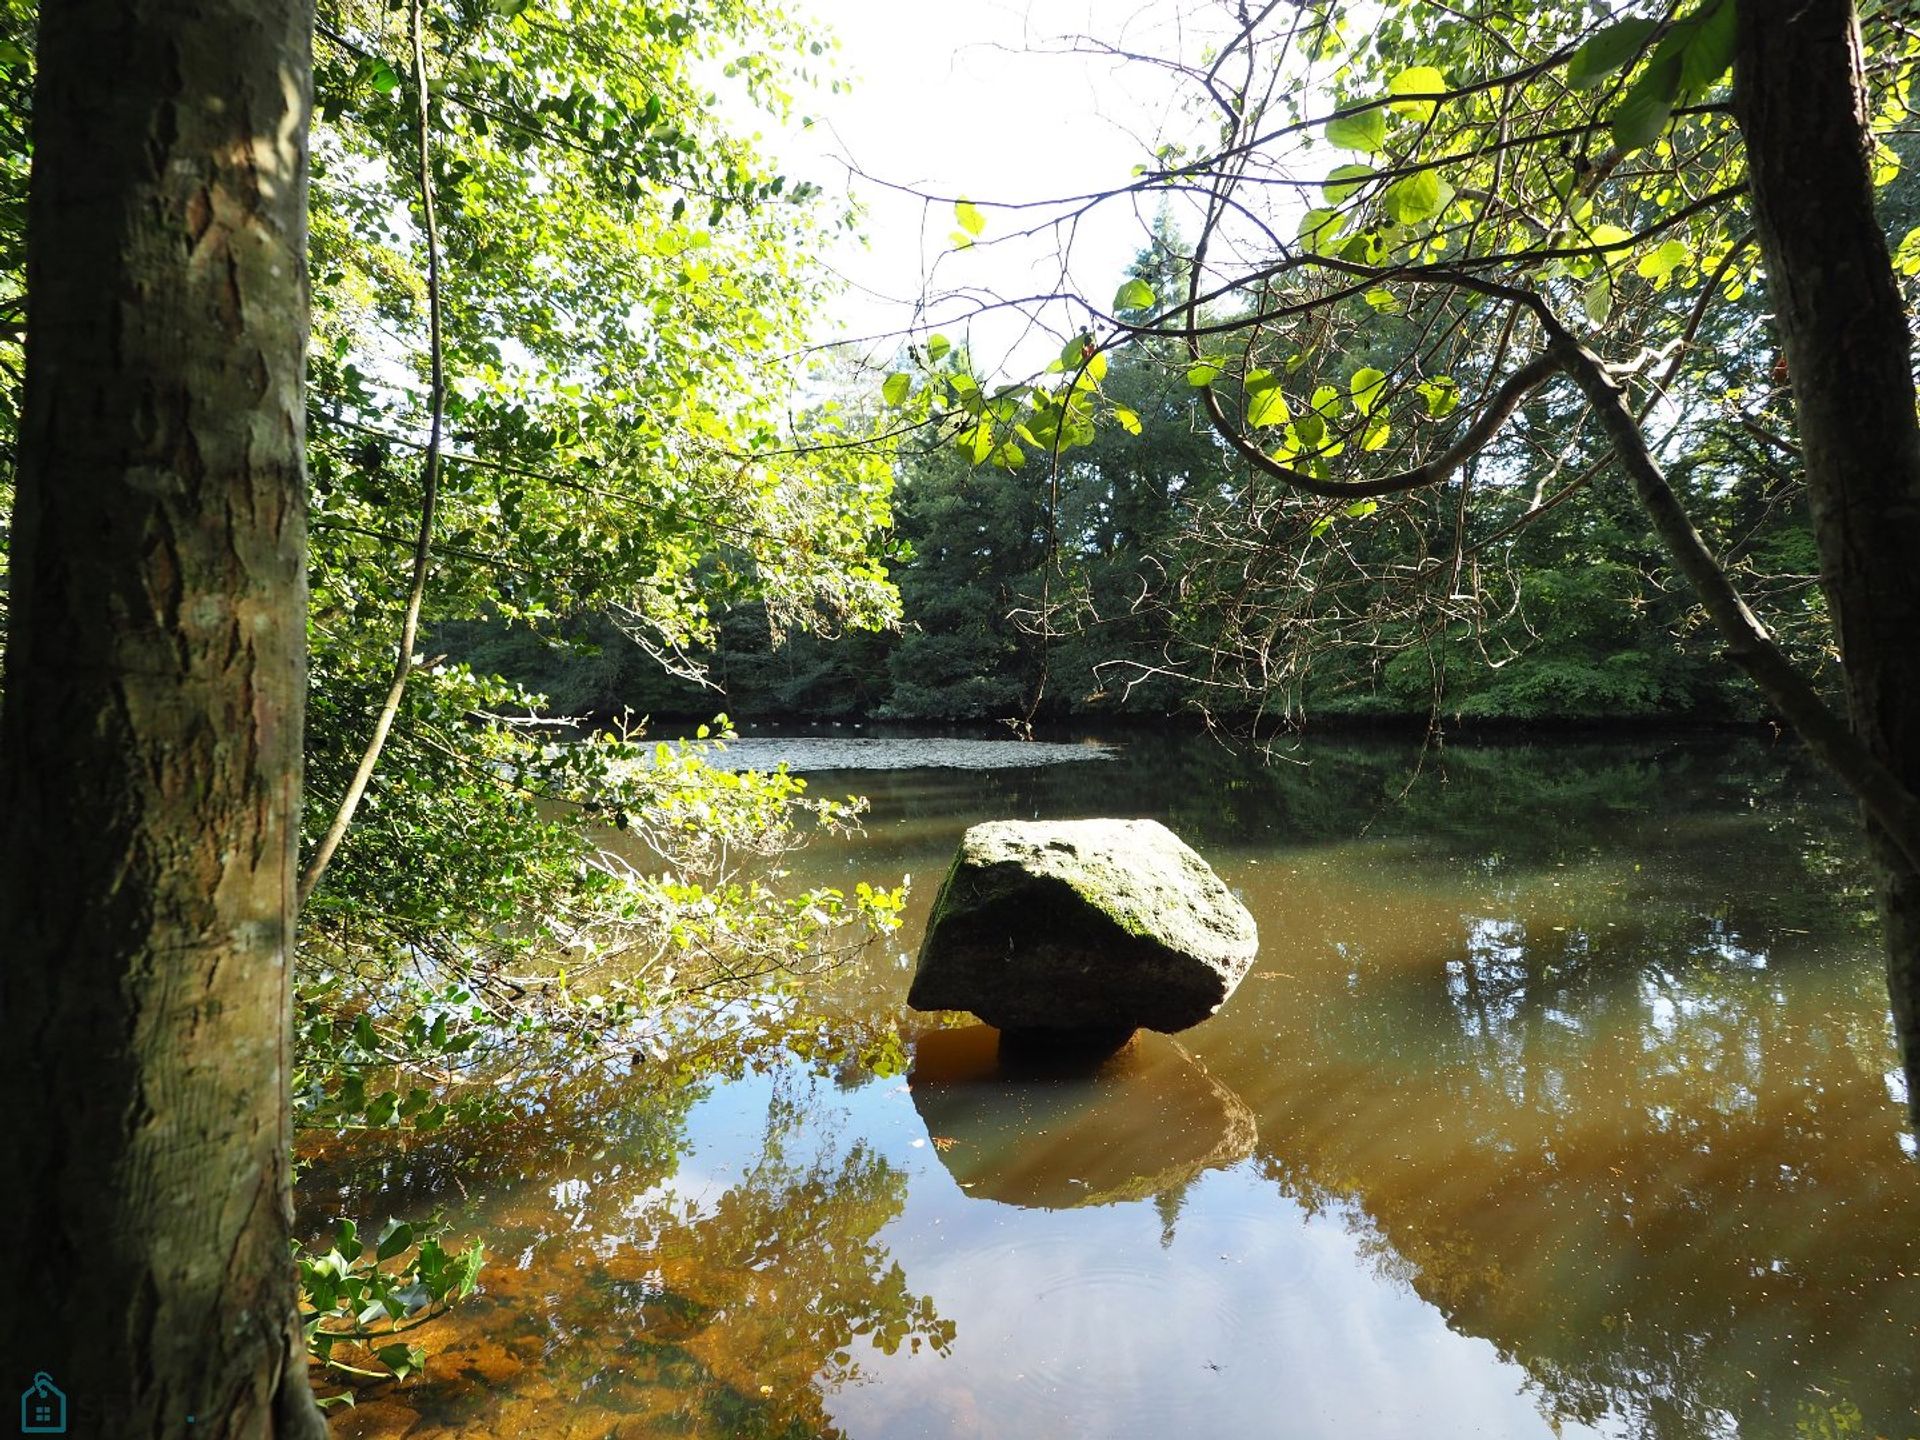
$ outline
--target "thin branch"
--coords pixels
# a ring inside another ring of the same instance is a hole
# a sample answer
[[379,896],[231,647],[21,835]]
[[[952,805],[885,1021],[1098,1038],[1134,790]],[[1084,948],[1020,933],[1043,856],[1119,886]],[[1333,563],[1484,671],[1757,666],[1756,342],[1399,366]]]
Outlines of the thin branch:
[[393,678],[372,734],[332,820],[309,861],[299,884],[298,901],[303,907],[319,883],[352,822],[395,721],[413,666],[413,655],[432,557],[432,534],[441,466],[445,400],[444,352],[440,274],[440,246],[432,183],[430,94],[426,59],[422,0],[412,0],[409,14],[417,108],[418,170],[427,265],[426,286],[429,313],[430,425],[423,466],[420,518],[414,549],[411,581],[399,637]]

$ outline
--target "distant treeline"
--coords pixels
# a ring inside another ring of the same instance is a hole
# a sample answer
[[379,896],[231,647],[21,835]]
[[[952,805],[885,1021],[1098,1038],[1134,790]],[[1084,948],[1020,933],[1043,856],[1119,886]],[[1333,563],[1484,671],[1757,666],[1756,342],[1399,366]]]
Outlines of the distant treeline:
[[[441,626],[437,648],[547,695],[553,713],[761,719],[929,721],[1208,714],[1299,721],[1427,719],[1538,723],[1627,720],[1747,721],[1763,710],[1668,567],[1637,506],[1571,408],[1531,407],[1512,450],[1444,487],[1359,506],[1264,494],[1224,452],[1202,414],[1185,358],[1142,346],[1116,355],[1104,390],[1139,426],[1110,426],[1051,466],[1039,455],[1014,472],[974,465],[948,445],[902,456],[894,498],[896,533],[912,557],[893,566],[906,623],[897,633],[798,634],[772,645],[765,613],[749,604],[723,614],[707,664],[713,690],[673,677],[604,615],[584,614],[545,632],[482,621]],[[1760,438],[1725,424],[1699,423],[1668,467],[1693,516],[1769,623],[1815,672],[1827,630],[1797,468]],[[1763,382],[1770,353],[1727,343],[1718,361],[1730,384]],[[1461,504],[1460,484],[1476,486],[1471,507]]]

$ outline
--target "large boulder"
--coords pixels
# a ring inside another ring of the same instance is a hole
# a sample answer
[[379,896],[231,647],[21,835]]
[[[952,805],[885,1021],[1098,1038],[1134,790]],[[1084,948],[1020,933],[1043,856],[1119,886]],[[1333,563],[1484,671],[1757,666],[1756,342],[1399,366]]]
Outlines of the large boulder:
[[1253,918],[1202,858],[1165,827],[1151,820],[1098,819],[1060,822],[994,821],[969,828],[936,900],[907,1001],[920,1010],[968,1010],[1002,1031],[1124,1036],[1137,1028],[1176,1032],[1210,1017],[1231,994],[1256,956],[1257,932]]

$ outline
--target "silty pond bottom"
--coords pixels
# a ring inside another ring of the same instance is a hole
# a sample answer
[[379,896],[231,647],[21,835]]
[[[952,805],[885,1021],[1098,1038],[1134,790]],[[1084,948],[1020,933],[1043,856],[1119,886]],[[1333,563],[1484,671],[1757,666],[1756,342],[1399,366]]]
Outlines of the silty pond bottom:
[[[451,1233],[488,1242],[482,1291],[424,1332],[428,1371],[334,1415],[336,1436],[600,1440],[610,1437],[1384,1437],[1920,1437],[1920,1168],[1903,1117],[1869,885],[1852,808],[1796,753],[1740,739],[1457,745],[1424,756],[1398,745],[1314,741],[1271,763],[1202,738],[1130,737],[1096,763],[818,773],[815,792],[873,797],[865,835],[813,843],[792,868],[804,883],[915,878],[906,927],[793,1005],[674,1053],[557,1079],[521,1119],[485,1132],[321,1145],[301,1187],[304,1227],[444,1210]],[[1088,1074],[1000,1062],[992,1033],[904,1010],[913,953],[941,872],[966,825],[990,817],[1152,816],[1194,844],[1248,903],[1262,931],[1257,967],[1219,1016],[1176,1037],[1150,1035]]]

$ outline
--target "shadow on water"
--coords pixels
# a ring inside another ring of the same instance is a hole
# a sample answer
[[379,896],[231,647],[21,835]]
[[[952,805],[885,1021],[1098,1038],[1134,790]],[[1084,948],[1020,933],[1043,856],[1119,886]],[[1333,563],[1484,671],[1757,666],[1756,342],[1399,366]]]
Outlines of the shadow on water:
[[[335,1434],[358,1437],[846,1436],[850,1440],[1047,1435],[1861,1437],[1920,1440],[1920,1172],[1901,1118],[1866,876],[1850,810],[1796,756],[1750,744],[1483,745],[1416,758],[1407,747],[1317,743],[1268,767],[1202,739],[1132,738],[1112,763],[1010,771],[821,773],[815,790],[874,797],[868,834],[805,854],[798,878],[918,876],[904,933],[750,1044],[710,1039],[672,1063],[581,1074],[543,1089],[506,1128],[401,1147],[349,1140],[321,1147],[301,1200],[316,1230],[337,1214],[446,1208],[454,1229],[489,1238],[485,1293],[438,1326],[425,1378],[366,1396]],[[1218,1017],[1176,1038],[1150,1035],[1083,1074],[1005,1064],[987,1028],[933,1029],[901,1008],[919,926],[961,829],[980,818],[1096,815],[1158,817],[1200,848],[1256,914],[1264,945],[1253,972]]]

